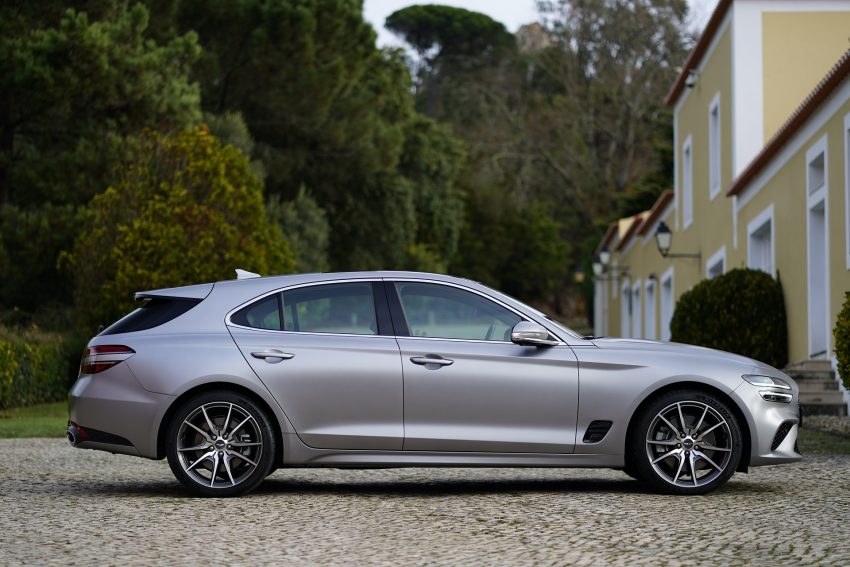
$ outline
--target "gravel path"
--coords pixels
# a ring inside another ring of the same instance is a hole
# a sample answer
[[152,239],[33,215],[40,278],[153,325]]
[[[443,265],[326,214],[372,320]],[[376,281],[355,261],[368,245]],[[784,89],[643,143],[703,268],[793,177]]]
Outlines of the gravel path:
[[737,474],[725,488],[704,497],[670,497],[644,493],[639,484],[618,471],[570,469],[403,469],[370,471],[314,470],[279,470],[248,497],[227,500],[197,499],[185,496],[165,463],[70,448],[62,440],[48,439],[0,440],[0,565],[294,564],[303,565],[722,565],[849,565],[850,554],[850,457],[810,458],[799,464],[755,469],[748,475]]

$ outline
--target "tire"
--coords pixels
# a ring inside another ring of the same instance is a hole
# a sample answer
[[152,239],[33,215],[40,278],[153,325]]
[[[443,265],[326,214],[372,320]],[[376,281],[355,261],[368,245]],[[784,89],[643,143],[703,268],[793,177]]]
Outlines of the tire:
[[180,405],[173,415],[168,427],[166,441],[166,452],[169,465],[175,477],[193,493],[203,496],[222,497],[242,495],[257,487],[272,470],[276,443],[271,421],[265,411],[252,399],[231,391],[220,390],[203,393],[189,399]]
[[628,450],[628,468],[654,490],[661,493],[686,495],[707,493],[725,484],[737,469],[743,446],[741,427],[727,404],[715,395],[695,390],[680,390],[666,393],[653,400],[638,417]]

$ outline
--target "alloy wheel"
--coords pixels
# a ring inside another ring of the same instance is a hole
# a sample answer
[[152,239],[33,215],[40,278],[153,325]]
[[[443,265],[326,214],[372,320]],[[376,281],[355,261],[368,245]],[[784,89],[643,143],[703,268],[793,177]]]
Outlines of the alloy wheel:
[[224,401],[215,401],[200,405],[183,420],[178,429],[176,440],[176,450],[179,463],[184,473],[199,485],[215,489],[235,487],[250,477],[261,463],[264,447],[263,431],[254,415],[247,409],[235,403]]
[[686,488],[696,488],[703,487],[713,482],[728,469],[734,451],[733,436],[729,423],[717,409],[705,403],[693,399],[669,404],[656,414],[648,427],[646,439],[646,453],[652,467],[659,478],[674,486]]

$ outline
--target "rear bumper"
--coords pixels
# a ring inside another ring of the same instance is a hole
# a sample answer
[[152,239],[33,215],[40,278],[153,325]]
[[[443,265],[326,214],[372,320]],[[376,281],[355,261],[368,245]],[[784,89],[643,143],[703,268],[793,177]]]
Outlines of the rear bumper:
[[145,391],[126,364],[121,364],[97,374],[80,376],[69,393],[69,420],[85,430],[95,430],[99,435],[79,438],[72,445],[78,448],[95,449],[150,458],[157,458],[157,439],[160,422],[174,397]]

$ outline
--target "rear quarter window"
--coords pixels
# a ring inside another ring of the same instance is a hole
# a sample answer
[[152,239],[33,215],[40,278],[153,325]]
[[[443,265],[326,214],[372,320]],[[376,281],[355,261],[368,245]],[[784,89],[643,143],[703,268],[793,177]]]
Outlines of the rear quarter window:
[[140,331],[157,327],[181,316],[200,303],[201,299],[155,297],[146,300],[144,304],[107,328],[99,335],[108,335]]

